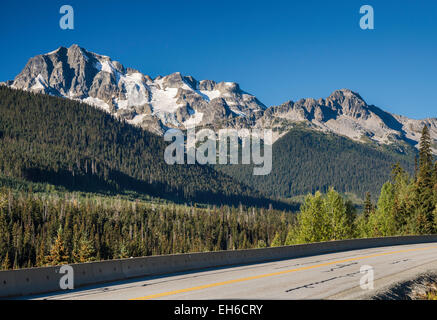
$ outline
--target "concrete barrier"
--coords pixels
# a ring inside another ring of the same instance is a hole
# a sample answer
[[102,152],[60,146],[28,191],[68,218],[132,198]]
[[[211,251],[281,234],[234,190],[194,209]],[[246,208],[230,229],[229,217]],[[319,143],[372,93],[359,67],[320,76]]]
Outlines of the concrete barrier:
[[[211,268],[264,262],[344,251],[378,247],[422,243],[437,242],[437,235],[427,235],[423,236],[409,236],[343,240],[269,248],[193,253],[143,257],[77,264],[71,264],[74,271],[74,288],[95,284],[123,280],[139,277],[144,277]],[[62,276],[59,271],[61,266],[51,267],[33,268],[16,270],[0,271],[0,297],[9,297],[40,294],[61,290],[59,283]]]

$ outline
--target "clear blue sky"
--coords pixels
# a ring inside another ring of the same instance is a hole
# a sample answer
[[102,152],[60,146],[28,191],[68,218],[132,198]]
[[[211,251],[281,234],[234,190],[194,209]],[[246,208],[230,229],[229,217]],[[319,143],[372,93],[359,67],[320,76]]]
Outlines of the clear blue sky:
[[[386,0],[274,1],[239,1],[235,0],[209,1],[184,0],[102,1],[96,0],[82,1],[64,0],[60,1],[2,1],[0,13],[0,31],[2,46],[0,53],[0,81],[11,79],[23,68],[29,57],[75,43],[91,51],[110,56],[128,67],[134,68],[153,77],[178,71],[196,78],[238,82],[244,90],[254,94],[268,106],[305,97],[326,97],[336,89],[349,88],[360,93],[368,103],[377,105],[389,111],[415,118],[437,117],[437,0]],[[359,27],[359,8],[366,3],[372,5],[375,11],[375,29],[363,31]],[[75,11],[75,30],[61,30],[59,26],[59,8],[64,4],[71,4]]]

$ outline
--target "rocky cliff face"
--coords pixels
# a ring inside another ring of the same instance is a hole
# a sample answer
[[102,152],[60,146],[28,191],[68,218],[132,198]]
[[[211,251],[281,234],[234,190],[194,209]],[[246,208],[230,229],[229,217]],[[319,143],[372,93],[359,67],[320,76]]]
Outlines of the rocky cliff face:
[[296,102],[289,101],[281,105],[267,108],[256,97],[241,90],[238,84],[233,82],[223,82],[217,83],[211,80],[198,81],[192,77],[174,73],[163,77],[159,76],[154,79],[131,68],[127,68],[108,57],[90,52],[76,45],[69,48],[61,47],[52,52],[31,58],[20,74],[12,81],[7,81],[2,84],[15,88],[54,95],[82,101],[102,109],[120,118],[158,134],[162,134],[169,128],[185,128],[195,125],[199,126],[210,125],[217,127],[244,128],[274,128],[274,141],[298,123],[303,122],[314,129],[346,136],[354,140],[375,142],[385,144],[391,143],[417,145],[424,124],[429,125],[434,141],[434,149],[437,154],[437,118],[416,120],[388,113],[375,106],[367,104],[359,94],[347,89],[337,90],[325,99],[302,99]]
[[420,139],[422,129],[425,124],[429,126],[434,142],[434,150],[437,154],[437,118],[431,118],[420,120],[411,119],[386,112],[375,106],[367,104],[359,94],[347,89],[334,91],[327,99],[302,99],[296,102],[289,101],[279,106],[274,106],[266,110],[263,115],[257,122],[265,126],[276,128],[276,137],[280,136],[285,133],[297,122],[302,122],[317,130],[334,133],[345,136],[357,141],[372,141],[382,144],[398,144],[407,143],[416,147]]
[[203,125],[225,119],[229,119],[241,116],[249,116],[256,112],[263,111],[266,107],[253,96],[241,90],[237,84],[232,82],[223,82],[219,83],[209,80],[198,81],[192,77],[176,73],[163,77],[152,78],[133,69],[127,68],[108,57],[90,52],[73,44],[70,48],[61,47],[52,52],[31,58],[23,70],[14,80],[5,84],[15,88],[54,95],[82,101],[100,108],[132,123],[159,134],[168,128],[185,128],[192,125]]

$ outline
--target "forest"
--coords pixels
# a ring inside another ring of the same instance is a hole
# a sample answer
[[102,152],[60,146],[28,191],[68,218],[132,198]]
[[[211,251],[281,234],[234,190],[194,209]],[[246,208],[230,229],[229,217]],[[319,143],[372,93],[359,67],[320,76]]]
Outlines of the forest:
[[372,203],[370,193],[367,194],[363,212],[357,212],[353,205],[332,188],[325,195],[319,191],[308,195],[297,213],[245,206],[208,206],[204,208],[168,203],[159,204],[106,197],[49,194],[16,192],[3,188],[0,192],[0,266],[5,269],[52,265],[161,254],[254,248],[355,238],[437,233],[437,163],[433,160],[428,129],[424,126],[417,165],[414,175],[410,176],[398,163],[393,166],[390,180],[384,184],[376,204]]
[[[278,206],[276,202],[208,166],[164,166],[162,158],[162,139],[118,120],[98,110],[77,102],[0,87],[0,268],[4,270],[162,254],[255,248],[355,238],[437,233],[437,164],[432,153],[429,129],[424,125],[416,162],[408,157],[391,155],[365,146],[359,150],[350,147],[352,142],[325,137],[311,134],[304,130],[293,131],[273,152],[285,154],[287,146],[286,141],[293,141],[293,149],[301,142],[311,146],[301,161],[302,167],[307,169],[307,178],[327,168],[321,167],[318,171],[311,167],[319,165],[316,161],[305,161],[313,150],[324,161],[329,162],[328,153],[351,161],[344,169],[353,182],[344,181],[343,187],[359,184],[358,174],[353,169],[362,171],[367,160],[368,166],[360,189],[365,196],[364,209],[360,211],[341,195],[342,190],[324,180],[312,187],[299,209],[289,206]],[[280,194],[288,187],[276,172],[276,182],[270,181],[258,187]],[[377,185],[369,184],[371,177],[385,180],[377,195],[374,190]],[[288,160],[283,159],[281,169],[286,174]],[[341,155],[344,150],[352,151],[346,158]],[[365,160],[354,166],[354,161],[360,157]],[[309,179],[301,185],[313,181]]]
[[164,150],[167,145],[163,138],[119,120],[105,112],[73,100],[32,93],[0,86],[0,177],[58,186],[70,191],[78,191],[114,195],[124,194],[133,192],[141,196],[146,195],[183,203],[188,202],[237,205],[241,202],[247,204],[267,207],[271,204],[280,207],[285,205],[269,199],[259,192],[208,166],[197,165],[167,165],[164,161]]
[[216,169],[270,196],[284,198],[313,193],[317,191],[326,192],[333,186],[340,193],[351,193],[363,199],[368,191],[374,198],[378,196],[381,187],[390,177],[391,166],[398,162],[408,173],[413,173],[416,150],[409,145],[379,145],[369,142],[364,143],[353,141],[348,138],[333,134],[318,132],[312,129],[297,125],[273,144],[272,157],[272,170],[270,174],[265,176],[253,176],[252,167],[245,165],[215,165]]
[[437,164],[432,153],[430,133],[428,127],[424,125],[420,143],[420,149],[413,176],[409,175],[398,163],[394,164],[391,171],[391,179],[383,185],[376,205],[372,202],[370,193],[366,194],[363,212],[357,215],[354,210],[335,190],[331,189],[325,194],[318,192],[312,195],[308,195],[297,216],[296,223],[289,230],[287,234],[281,233],[276,236],[278,244],[291,244],[333,240],[338,239],[376,237],[403,235],[433,234],[437,232]]
[[105,197],[80,197],[70,194],[63,197],[51,195],[40,195],[2,190],[0,194],[0,264],[3,269],[39,266],[163,254],[264,247],[271,242],[276,232],[286,232],[294,216],[283,211],[251,207],[210,206],[205,208],[172,204],[158,204],[137,202]]

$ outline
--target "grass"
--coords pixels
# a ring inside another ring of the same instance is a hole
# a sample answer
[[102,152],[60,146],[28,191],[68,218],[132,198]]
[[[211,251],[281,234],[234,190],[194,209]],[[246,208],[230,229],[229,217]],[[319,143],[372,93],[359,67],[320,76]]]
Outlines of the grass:
[[437,301],[437,283],[430,283],[425,286],[427,286],[427,290],[424,292],[419,293],[417,294],[415,299],[420,300],[432,300]]
[[437,302],[437,283],[434,283],[431,287],[429,291],[428,291],[426,295],[425,300],[436,300]]

